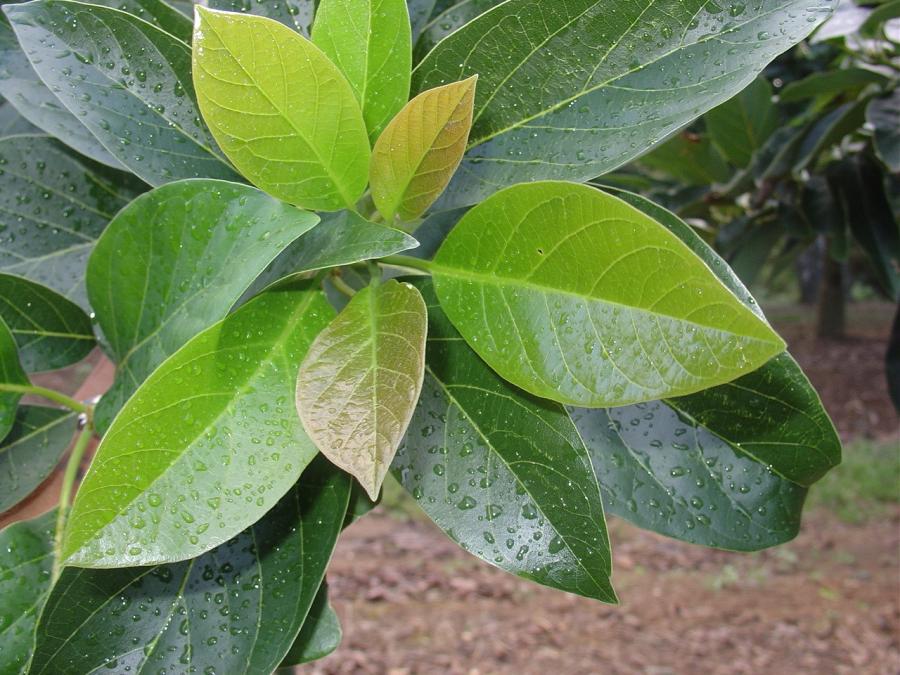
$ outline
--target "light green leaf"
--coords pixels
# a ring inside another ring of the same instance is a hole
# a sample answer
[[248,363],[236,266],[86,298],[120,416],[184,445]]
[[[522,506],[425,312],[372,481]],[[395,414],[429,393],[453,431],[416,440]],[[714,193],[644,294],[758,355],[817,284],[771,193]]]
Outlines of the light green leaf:
[[[41,79],[119,162],[149,184],[158,185],[183,178],[204,177],[234,179],[237,175],[219,154],[211,137],[199,118],[190,76],[190,47],[175,37],[132,15],[116,9],[65,0],[35,0],[24,4],[6,6],[5,11],[28,57]],[[154,66],[148,65],[151,54]]]
[[31,520],[17,522],[0,531],[0,549],[4,552],[3,565],[6,571],[0,578],[0,672],[11,675],[24,673],[33,647],[35,625],[51,586],[52,557],[56,514],[55,510]]
[[352,209],[366,187],[370,147],[362,114],[352,89],[335,65],[310,41],[271,19],[209,10],[198,5],[193,48],[193,75],[203,115],[226,155],[251,182],[276,197],[306,208],[329,211],[348,207]]
[[390,123],[375,143],[370,170],[373,199],[380,213],[390,222],[397,216],[406,221],[415,220],[440,196],[450,181],[462,158],[471,125],[474,96],[477,76],[423,92],[410,101]]
[[624,202],[587,186],[545,181],[508,188],[469,211],[454,228],[438,252],[432,268],[436,292],[447,315],[475,351],[504,378],[535,395],[585,407],[619,406],[668,396],[683,395],[727,382],[753,370],[784,350],[784,342],[720,282],[694,253],[666,228]]
[[81,360],[91,351],[95,343],[90,318],[75,304],[46,287],[17,276],[0,274],[0,316],[6,323],[16,341],[22,366],[29,372],[58,369]]
[[173,183],[154,190],[133,201],[115,217],[98,242],[89,262],[87,274],[88,292],[111,356],[117,363],[117,379],[97,409],[99,427],[103,430],[138,385],[166,358],[197,333],[223,318],[254,280],[290,243],[316,225],[319,217],[279,201],[254,188],[229,182],[200,179]]
[[483,363],[453,328],[438,305],[429,279],[414,280],[428,304],[429,320],[425,384],[408,432],[390,470],[432,520],[467,551],[487,562],[516,575],[553,588],[609,602],[617,602],[609,578],[611,572],[610,551],[599,486],[588,453],[564,409],[558,404],[529,396],[502,380]]
[[[19,385],[28,385],[29,381],[19,361],[15,339],[4,321],[0,318],[0,384]],[[4,438],[12,428],[16,414],[18,402],[21,397],[21,393],[0,391],[0,439]]]
[[109,170],[78,157],[55,140],[42,136],[18,136],[0,140],[0,270],[30,279],[49,287],[86,309],[88,305],[84,279],[87,261],[96,240],[114,214],[145,188],[127,174]]
[[314,601],[344,518],[350,486],[349,477],[318,460],[305,471],[299,482],[260,520],[234,538],[194,560],[154,567],[113,570],[64,569],[49,597],[38,626],[35,653],[30,672],[34,674],[117,672],[147,675],[163,671],[251,675],[271,673],[286,655]]
[[322,453],[335,464],[357,478],[372,500],[376,500],[398,445],[407,428],[422,387],[427,324],[426,309],[420,293],[410,285],[389,280],[358,291],[339,315],[315,340],[299,370],[296,397],[297,408],[305,429]]
[[309,38],[315,10],[316,0],[210,0],[204,5],[212,9],[234,12],[237,12],[266,17],[277,21]]
[[764,465],[739,452],[700,424],[684,418],[667,402],[658,401],[619,408],[601,409],[570,409],[571,416],[591,454],[592,461],[603,489],[604,505],[608,511],[641,527],[678,539],[701,545],[740,551],[751,551],[777,545],[793,538],[798,532],[806,489],[774,474]]
[[900,89],[894,89],[890,96],[873,99],[868,105],[866,112],[866,120],[874,127],[873,146],[878,156],[890,172],[900,173]]
[[223,543],[260,518],[286,492],[317,452],[293,412],[293,397],[298,367],[313,339],[334,314],[321,292],[306,285],[268,292],[192,339],[149,377],[122,410],[103,439],[73,505],[65,535],[62,554],[66,564],[97,568],[145,565],[189,559]]
[[860,68],[847,68],[814,73],[800,80],[792,82],[786,86],[779,94],[779,100],[786,103],[800,101],[812,98],[819,98],[830,100],[839,95],[846,94],[852,98],[851,92],[857,93],[866,86],[870,84],[886,84],[889,80],[885,75],[871,70]]
[[0,445],[0,512],[10,509],[30,494],[50,475],[69,445],[75,431],[77,415],[69,411],[39,406],[23,405],[18,408],[12,429]]
[[730,162],[743,169],[749,165],[756,150],[762,147],[765,142],[778,127],[779,123],[778,111],[772,101],[772,88],[766,79],[759,77],[732,99],[708,112],[705,117],[706,128],[713,143]]
[[281,663],[279,668],[290,669],[291,673],[294,666],[314,661],[323,658],[336,650],[342,640],[342,631],[338,617],[328,600],[328,590],[327,583],[323,581],[300,631],[290,650]]
[[804,38],[831,12],[836,0],[765,0],[755,3],[735,3],[729,8],[702,0],[640,0],[623,4],[620,0],[507,0],[442,40],[413,72],[413,91],[422,91],[475,74],[480,76],[468,153],[437,208],[444,209],[473,204],[508,184],[544,179],[588,180],[610,171],[640,155],[695,118],[732,97],[750,83],[772,59]]
[[386,125],[407,102],[409,95],[411,67],[411,44],[410,21],[405,0],[320,0],[312,37],[313,41],[340,70],[348,80],[362,109],[370,140],[374,142]]

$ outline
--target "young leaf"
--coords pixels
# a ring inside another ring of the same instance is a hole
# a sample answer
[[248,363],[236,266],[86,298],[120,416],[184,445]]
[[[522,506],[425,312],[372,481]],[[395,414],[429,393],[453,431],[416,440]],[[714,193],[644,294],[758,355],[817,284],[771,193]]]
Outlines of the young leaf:
[[546,182],[509,187],[466,213],[439,249],[433,268],[435,290],[447,315],[475,351],[505,379],[538,396],[585,407],[618,406],[668,396],[683,395],[729,381],[758,367],[783,350],[785,344],[765,322],[744,306],[679,239],[660,224],[624,202],[584,185]]
[[17,343],[20,361],[27,372],[50,370],[61,368],[81,360],[91,351],[95,342],[90,320],[83,310],[70,301],[44,286],[16,276],[0,274],[0,317],[5,321]]
[[24,673],[33,647],[35,625],[51,586],[52,559],[56,514],[55,510],[31,520],[19,521],[0,531],[0,548],[4,553],[3,565],[5,569],[4,574],[0,576],[0,673],[9,674]]
[[215,145],[199,118],[190,77],[190,47],[175,37],[132,15],[116,9],[66,0],[38,0],[24,4],[6,5],[4,9],[34,69],[60,100],[122,165],[153,186],[184,178],[203,177],[234,179],[237,175],[215,149]]
[[333,63],[310,41],[271,19],[210,10],[198,5],[193,48],[193,75],[203,116],[226,154],[249,181],[278,198],[306,208],[329,211],[353,206],[366,188],[370,146],[363,116],[350,85]]
[[283,249],[318,223],[318,217],[277,200],[250,186],[203,179],[177,182],[156,189],[133,201],[115,217],[96,245],[87,269],[88,292],[110,352],[118,367],[116,381],[97,409],[97,422],[103,430],[134,390],[163,360],[199,332],[223,318],[252,282]]
[[426,309],[420,293],[410,285],[390,280],[358,291],[339,315],[316,339],[299,369],[296,401],[299,414],[305,429],[322,453],[338,466],[357,478],[372,500],[376,499],[400,441],[405,433],[422,387],[427,323]]
[[186,672],[249,675],[272,672],[287,653],[316,596],[345,515],[350,484],[349,477],[318,460],[305,471],[299,482],[260,520],[234,538],[194,560],[159,567],[112,570],[65,569],[50,594],[38,626],[35,652],[30,672],[36,674],[101,672],[108,667],[119,672]]
[[264,515],[294,482],[317,452],[291,408],[298,367],[313,339],[334,314],[321,292],[307,285],[268,292],[192,339],[149,377],[122,410],[103,439],[71,509],[62,549],[66,564],[88,567],[121,567],[187,560],[224,542]]
[[411,45],[410,22],[405,0],[320,0],[312,37],[313,41],[339,68],[350,84],[362,109],[370,140],[374,142],[385,126],[407,102],[409,96],[411,65]]
[[610,551],[599,486],[588,453],[564,409],[558,404],[528,396],[499,378],[470,349],[445,317],[426,278],[413,281],[426,299],[429,320],[425,383],[410,427],[390,470],[414,497],[428,516],[463,548],[487,562],[519,576],[547,586],[608,602],[616,601],[610,582]]
[[423,92],[410,101],[388,125],[375,144],[370,170],[373,199],[380,213],[390,222],[397,216],[408,222],[418,217],[440,196],[452,177],[462,158],[471,125],[474,95],[477,77],[472,78]]
[[749,165],[754,154],[779,126],[778,111],[772,101],[772,88],[766,79],[759,77],[745,89],[725,103],[709,111],[705,117],[706,128],[714,145],[720,150],[725,157],[735,165],[743,168]]
[[605,409],[569,409],[571,416],[591,454],[591,459],[603,489],[604,505],[607,510],[641,527],[678,539],[701,545],[740,551],[751,551],[777,545],[793,538],[798,532],[806,489],[772,473],[766,466],[733,449],[730,443],[715,435],[702,425],[682,416],[667,402],[658,401],[626,407]]
[[323,658],[336,650],[342,640],[342,631],[338,617],[328,600],[328,590],[327,583],[323,581],[300,631],[289,651],[280,664],[280,668],[288,669],[293,673],[293,666],[299,665]]
[[12,429],[0,445],[0,512],[10,509],[34,491],[52,472],[72,439],[76,426],[77,414],[69,411],[39,406],[23,405],[18,408]]
[[[145,189],[126,174],[105,169],[77,156],[55,140],[42,136],[19,136],[0,140],[0,270],[30,279],[53,289],[83,308],[88,308],[84,277],[88,258],[96,240],[114,214]],[[48,227],[53,234],[47,237]]]
[[413,91],[422,91],[478,73],[479,83],[468,153],[437,208],[444,209],[473,204],[508,184],[545,179],[587,180],[607,172],[643,154],[690,121],[732,97],[752,81],[771,60],[810,33],[830,12],[837,0],[766,0],[756,3],[734,3],[732,12],[702,0],[573,0],[559,3],[540,0],[507,0],[443,39],[413,72]]
[[310,37],[310,32],[315,12],[315,6],[318,0],[256,0],[249,2],[242,0],[210,0],[204,5],[212,9],[250,14],[269,18],[279,22],[306,37]]
[[[29,381],[19,361],[16,342],[5,322],[0,318],[0,384],[21,385],[28,385]],[[16,413],[18,402],[21,397],[21,393],[0,391],[0,439],[4,438],[12,428]]]

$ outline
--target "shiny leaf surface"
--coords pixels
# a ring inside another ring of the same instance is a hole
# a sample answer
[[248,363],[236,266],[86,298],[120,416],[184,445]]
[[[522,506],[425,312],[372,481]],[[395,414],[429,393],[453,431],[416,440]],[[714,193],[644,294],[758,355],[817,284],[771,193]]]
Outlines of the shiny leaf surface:
[[415,44],[414,55],[414,61],[419,62],[442,40],[485,12],[500,4],[504,0],[462,0],[458,2],[450,2],[451,6],[431,17],[424,26]]
[[410,285],[389,280],[358,291],[338,316],[315,340],[299,370],[296,395],[297,408],[304,427],[321,452],[335,464],[357,478],[372,500],[376,500],[398,445],[408,426],[422,387],[427,324],[426,309],[419,291]]
[[279,667],[286,669],[323,658],[336,650],[342,640],[342,631],[339,619],[328,599],[328,590],[327,583],[323,581],[300,631],[296,639]]
[[279,22],[309,38],[315,10],[316,0],[211,0],[205,4],[212,9],[250,14],[269,18]]
[[313,339],[334,314],[322,293],[306,285],[266,293],[189,341],[149,377],[122,410],[103,439],[72,507],[62,551],[67,564],[88,567],[122,567],[186,560],[219,545],[259,519],[282,496],[317,452],[292,411],[297,369]]
[[450,233],[435,258],[433,272],[437,294],[450,320],[479,355],[505,379],[536,395],[566,403],[590,407],[615,406],[698,391],[734,379],[757,368],[784,349],[784,343],[763,320],[745,307],[688,247],[662,225],[626,203],[587,186],[546,182],[511,187],[470,210]]
[[214,11],[197,7],[198,19],[193,42],[193,75],[203,116],[226,154],[247,179],[273,196],[306,208],[329,211],[353,206],[366,187],[370,152],[367,132],[361,111],[351,87],[334,64],[308,40],[275,21],[259,17]]
[[[5,322],[0,318],[0,384],[27,385],[29,381],[19,361],[16,342]],[[12,428],[14,421],[17,407],[21,394],[13,392],[0,392],[0,439],[4,438]]]

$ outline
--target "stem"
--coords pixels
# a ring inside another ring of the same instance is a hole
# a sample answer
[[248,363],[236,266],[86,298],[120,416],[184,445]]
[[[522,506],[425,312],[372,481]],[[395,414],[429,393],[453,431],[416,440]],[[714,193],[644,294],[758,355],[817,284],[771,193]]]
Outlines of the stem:
[[379,262],[385,265],[409,268],[431,274],[434,264],[430,261],[409,256],[397,255],[392,255],[380,259]]
[[338,275],[332,275],[330,280],[335,289],[348,297],[352,298],[356,291],[350,286]]
[[60,404],[73,410],[80,413],[89,414],[90,410],[90,406],[54,390],[35,385],[0,384],[0,392],[7,392],[36,395]]
[[79,468],[85,452],[93,435],[93,428],[92,423],[88,421],[78,437],[67,461],[61,489],[55,533],[54,550],[53,581],[57,579],[61,570],[60,566],[63,534],[67,518],[72,492]]

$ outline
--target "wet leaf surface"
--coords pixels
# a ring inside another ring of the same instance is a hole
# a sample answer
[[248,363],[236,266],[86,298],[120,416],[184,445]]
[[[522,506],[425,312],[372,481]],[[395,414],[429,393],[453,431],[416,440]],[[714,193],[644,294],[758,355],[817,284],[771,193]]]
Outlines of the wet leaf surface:
[[[16,342],[5,322],[0,318],[0,384],[27,385],[29,381],[19,361]],[[0,439],[4,438],[12,428],[21,394],[13,392],[0,392]]]
[[314,15],[316,0],[211,0],[205,5],[212,9],[250,14],[269,18],[277,21],[309,38]]
[[280,668],[288,668],[320,659],[335,651],[341,642],[342,634],[340,622],[338,617],[328,600],[328,592],[327,583],[323,581],[300,631],[290,650],[280,665]]

